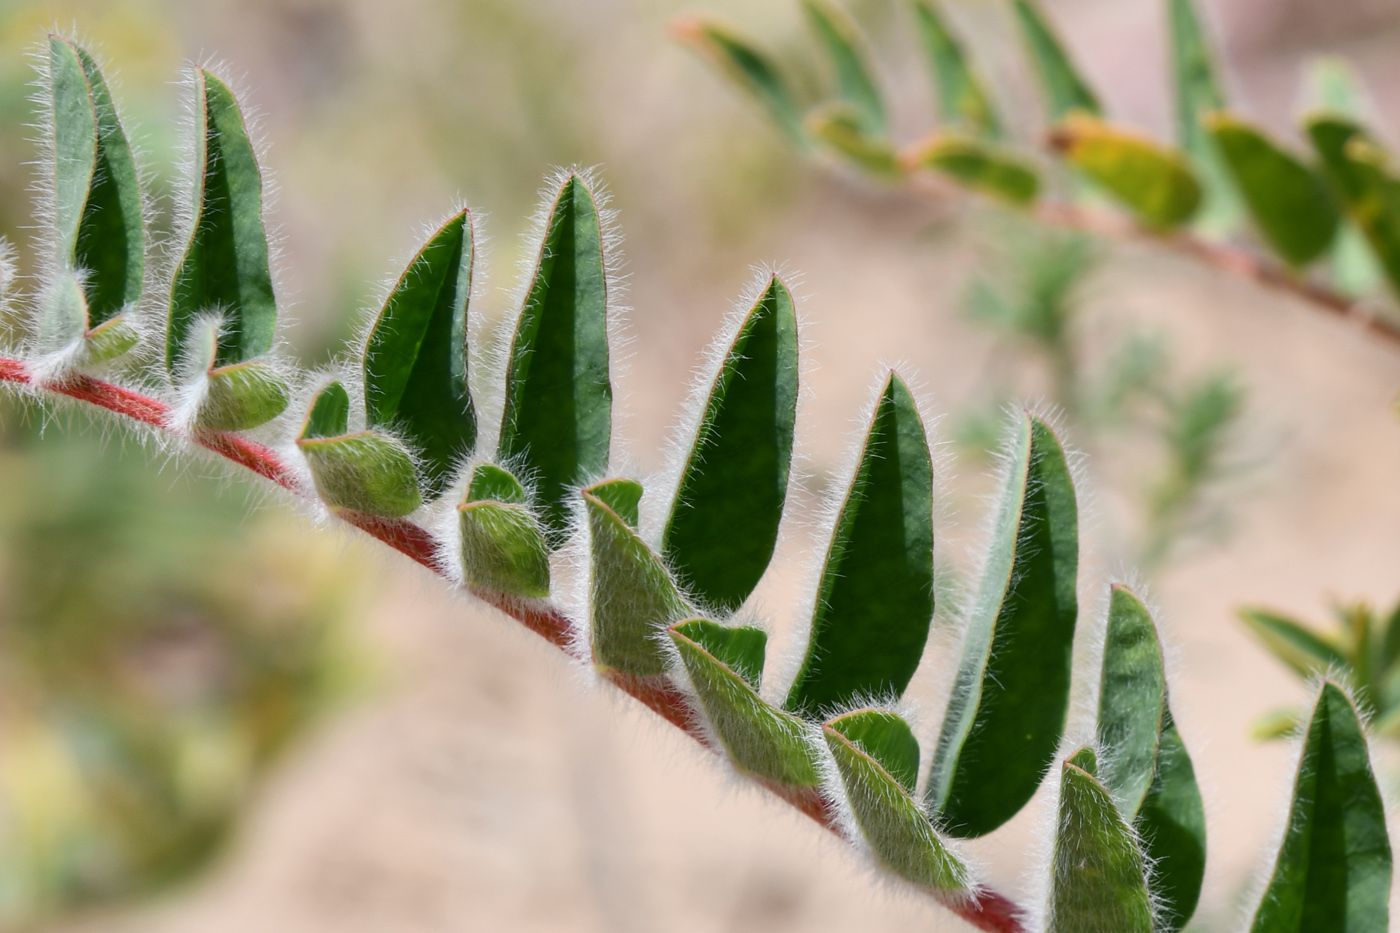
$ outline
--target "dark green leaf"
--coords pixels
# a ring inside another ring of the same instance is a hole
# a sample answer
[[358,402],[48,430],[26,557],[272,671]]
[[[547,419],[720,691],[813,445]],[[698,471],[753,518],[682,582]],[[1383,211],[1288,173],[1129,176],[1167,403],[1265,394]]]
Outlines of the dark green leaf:
[[314,399],[296,444],[309,465],[316,487],[323,500],[333,507],[377,516],[397,517],[409,514],[421,504],[411,456],[405,447],[393,437],[372,431],[348,433],[349,396],[342,383],[332,382],[322,389]]
[[912,395],[896,374],[891,373],[882,391],[849,492],[835,526],[818,590],[806,656],[785,703],[788,709],[809,717],[859,697],[902,693],[920,661],[934,610],[932,502],[932,466],[926,435]]
[[418,450],[429,496],[440,493],[450,478],[453,465],[472,450],[476,436],[476,419],[468,385],[467,318],[475,250],[471,214],[463,209],[443,225],[411,261],[388,298],[369,335],[364,358],[365,400],[369,426],[396,429]]
[[945,23],[936,5],[937,0],[915,0],[914,11],[928,59],[933,70],[943,123],[958,126],[978,135],[999,139],[1001,133],[1000,122],[996,110],[980,76],[973,70],[960,43]]
[[942,173],[967,188],[1002,200],[1017,206],[1025,206],[1035,201],[1039,194],[1040,182],[1035,166],[1013,149],[982,140],[952,136],[936,136],[927,143],[916,148],[906,158],[911,165],[926,167]]
[[969,875],[964,865],[951,853],[909,791],[871,754],[844,733],[842,719],[823,724],[823,735],[836,763],[850,806],[863,837],[883,866],[914,883],[940,891],[966,893]]
[[1239,614],[1242,620],[1271,653],[1297,673],[1306,676],[1347,667],[1346,658],[1335,644],[1296,621],[1275,613],[1258,609],[1242,609]]
[[[761,669],[762,655],[758,629],[725,629],[707,620],[693,619],[671,626],[669,632],[708,721],[738,769],[787,786],[812,787],[821,782],[816,756],[807,736],[807,727],[799,718],[766,704],[755,690],[756,679],[747,678],[741,669]],[[727,655],[731,661],[721,660],[720,655]]]
[[732,29],[712,19],[686,15],[672,23],[673,34],[693,48],[753,96],[790,140],[800,147],[805,147],[807,142],[802,123],[802,108],[798,105],[791,89],[776,65],[767,54]]
[[616,478],[595,484],[587,490],[590,494],[601,501],[616,514],[634,531],[639,528],[639,514],[640,502],[643,495],[643,487],[638,481],[628,479]]
[[1155,862],[1151,886],[1159,904],[1158,921],[1160,930],[1179,931],[1194,914],[1205,873],[1206,851],[1206,826],[1203,804],[1191,760],[1167,709],[1157,754],[1156,776],[1137,814],[1137,826],[1147,857]]
[[717,660],[739,675],[756,690],[760,689],[768,634],[762,629],[751,627],[732,627],[702,619],[692,619],[672,627],[672,632],[694,642]]
[[842,9],[827,0],[801,0],[808,21],[827,53],[834,70],[838,98],[851,107],[856,119],[856,126],[864,136],[879,138],[887,133],[887,121],[884,103],[868,62],[863,40],[856,26]]
[[480,463],[473,467],[464,501],[470,502],[491,501],[515,505],[524,505],[528,503],[528,497],[524,486],[508,471],[498,466],[487,463]]
[[1329,681],[1323,684],[1312,713],[1297,774],[1287,827],[1270,882],[1252,922],[1251,933],[1371,933],[1387,929],[1392,860],[1383,804],[1372,769],[1366,740],[1356,709],[1341,688]]
[[610,439],[612,390],[610,381],[607,324],[607,281],[601,220],[593,194],[583,177],[571,172],[562,182],[551,207],[537,261],[519,319],[509,357],[499,457],[519,465],[531,474],[547,528],[559,536],[567,529],[570,490],[606,471]]
[[1206,125],[1260,232],[1272,248],[1292,266],[1302,267],[1325,253],[1334,239],[1340,217],[1338,210],[1325,183],[1310,167],[1278,145],[1257,129],[1225,113],[1210,115]]
[[899,715],[889,711],[874,709],[860,709],[827,721],[826,726],[839,733],[876,762],[908,792],[912,793],[917,780],[920,752],[918,743],[910,727]]
[[1084,81],[1040,8],[1038,0],[1014,0],[1015,13],[1031,55],[1048,111],[1048,122],[1057,123],[1074,111],[1084,111],[1091,114],[1099,114],[1101,110],[1097,97]]
[[1078,611],[1077,596],[1078,533],[1075,491],[1060,443],[1048,426],[1027,413],[1017,419],[1007,478],[978,597],[970,619],[954,693],[942,727],[927,794],[928,804],[949,832],[968,837],[984,835],[1007,821],[1029,800],[1054,757],[1063,730],[1069,699],[1072,645]]
[[1400,291],[1400,179],[1384,151],[1359,123],[1349,118],[1331,115],[1318,115],[1307,120],[1306,127],[1310,138],[1321,159],[1324,172],[1346,208],[1349,215],[1364,236],[1394,290]]
[[173,278],[166,353],[167,366],[174,375],[189,352],[188,343],[197,336],[197,322],[202,316],[217,315],[220,320],[213,366],[220,367],[250,361],[271,349],[275,334],[277,309],[268,262],[268,245],[262,217],[262,178],[241,112],[231,90],[208,70],[197,70],[197,134],[195,150],[192,232]]
[[350,398],[348,392],[341,382],[333,381],[320,390],[314,399],[300,434],[300,439],[318,439],[339,437],[349,432]]
[[662,539],[662,553],[683,582],[706,606],[734,610],[751,594],[771,560],[787,491],[798,388],[797,327],[792,296],[784,284],[774,276],[739,328],[712,387],[674,499]]
[[495,465],[482,463],[474,466],[466,495],[458,506],[458,518],[461,537],[460,555],[464,577],[468,583],[514,596],[542,598],[549,595],[550,585],[549,549],[537,520],[526,506],[527,496],[523,486],[507,471]]
[[1065,159],[1133,212],[1149,227],[1165,229],[1181,225],[1195,214],[1203,196],[1200,185],[1182,154],[1094,117],[1084,114],[1074,114],[1059,124],[1052,133],[1051,144]]
[[1093,763],[1093,754],[1082,755],[1082,750],[1062,766],[1057,824],[1053,850],[1048,933],[1153,933],[1153,912],[1146,882],[1144,861],[1129,824],[1120,816],[1108,792],[1085,766]]
[[[590,584],[592,651],[594,664],[634,675],[659,675],[666,671],[666,657],[661,644],[667,626],[691,614],[665,568],[629,524],[590,488],[582,491],[590,540]],[[605,492],[622,488],[617,481],[602,485]]]

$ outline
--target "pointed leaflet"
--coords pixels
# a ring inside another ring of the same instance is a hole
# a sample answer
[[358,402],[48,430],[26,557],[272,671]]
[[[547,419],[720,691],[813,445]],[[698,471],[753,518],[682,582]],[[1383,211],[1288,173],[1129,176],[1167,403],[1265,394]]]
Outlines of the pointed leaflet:
[[1153,933],[1153,912],[1146,882],[1144,861],[1131,828],[1119,814],[1110,795],[1094,776],[1095,755],[1086,747],[1062,764],[1060,794],[1051,868],[1052,873],[1047,933]]
[[934,608],[933,575],[932,465],[926,434],[911,393],[897,374],[891,373],[882,391],[853,481],[833,532],[819,586],[806,657],[784,704],[789,710],[811,718],[821,710],[850,702],[854,697],[902,693],[916,669],[926,641]]
[[867,134],[862,128],[858,113],[847,103],[835,101],[816,108],[804,118],[804,128],[809,135],[834,153],[875,177],[894,178],[901,174],[902,168],[893,146],[887,138]]
[[1097,97],[1082,79],[1060,40],[1048,22],[1037,0],[1014,0],[1015,14],[1032,57],[1048,111],[1048,122],[1055,123],[1077,110],[1099,115],[1101,109]]
[[307,461],[319,494],[332,507],[385,517],[398,517],[409,514],[421,504],[411,456],[396,438],[373,431],[348,433],[349,394],[340,382],[332,382],[317,393],[296,444]]
[[105,81],[89,53],[60,36],[49,36],[49,76],[53,110],[54,206],[58,275],[68,278],[81,270],[82,316],[78,329],[64,328],[69,341],[105,327],[126,331],[113,346],[97,348],[99,357],[109,358],[117,346],[123,352],[135,343],[135,331],[114,320],[140,300],[143,285],[145,240],[141,193],[136,165]]
[[[967,892],[968,872],[960,860],[951,852],[909,791],[909,786],[889,771],[892,764],[897,771],[908,771],[908,746],[914,739],[907,725],[894,714],[872,710],[860,710],[824,723],[822,732],[837,766],[845,793],[863,838],[882,865],[914,883],[942,891]],[[917,767],[917,744],[913,743],[913,759]]]
[[1341,649],[1329,638],[1319,635],[1297,621],[1266,610],[1256,609],[1240,610],[1240,617],[1251,631],[1270,652],[1297,673],[1305,677],[1334,670],[1345,669],[1349,664]]
[[746,90],[768,111],[769,115],[791,141],[802,148],[807,142],[802,126],[802,112],[790,87],[770,57],[732,29],[711,19],[689,16],[673,21],[673,34],[693,48]]
[[728,628],[707,620],[691,619],[671,626],[668,631],[707,720],[735,764],[742,771],[786,785],[809,787],[818,785],[820,778],[816,757],[806,735],[807,727],[799,718],[768,705],[757,693],[767,634],[754,628]]
[[567,528],[570,489],[606,471],[608,457],[612,400],[607,329],[607,286],[601,218],[593,193],[583,178],[571,172],[563,181],[552,204],[532,279],[520,315],[508,361],[505,404],[498,457],[521,465],[532,474],[547,529],[558,536]]
[[948,831],[964,837],[983,836],[1011,818],[1032,796],[1059,745],[1068,706],[1073,638],[1077,612],[1078,537],[1075,492],[1063,451],[1051,428],[1025,412],[1018,418],[1006,481],[980,589],[971,617],[953,695],[943,723],[927,793],[928,805]]
[[262,218],[262,179],[238,104],[228,86],[206,69],[196,71],[196,117],[195,174],[192,233],[173,278],[165,362],[173,375],[185,355],[201,315],[218,314],[222,319],[213,366],[221,367],[254,359],[272,348],[276,323],[276,305],[268,261],[268,246]]
[[1145,857],[1154,864],[1151,887],[1159,905],[1159,930],[1178,931],[1194,912],[1204,875],[1206,847],[1203,805],[1192,764],[1171,717],[1161,647],[1153,621],[1140,599],[1125,587],[1112,588],[1102,670],[1098,719],[1098,740],[1106,755],[1100,776],[1126,821],[1137,824]]
[[1176,143],[1189,157],[1200,174],[1205,192],[1205,206],[1197,225],[1208,233],[1225,234],[1233,232],[1241,220],[1241,205],[1214,143],[1202,125],[1205,116],[1225,107],[1225,100],[1210,44],[1192,0],[1169,0],[1171,51],[1177,131]]
[[1324,181],[1312,169],[1257,129],[1225,113],[1214,113],[1207,118],[1206,126],[1220,153],[1260,232],[1271,247],[1291,266],[1300,267],[1306,265],[1325,253],[1334,239],[1340,218],[1337,207]]
[[887,133],[887,118],[883,101],[870,68],[859,31],[846,13],[828,0],[802,0],[802,6],[809,23],[827,52],[835,74],[838,98],[852,108],[857,127],[865,136],[880,137]]
[[1251,925],[1251,933],[1368,933],[1387,929],[1392,860],[1383,804],[1372,769],[1366,739],[1355,707],[1340,687],[1327,680],[1320,689],[1304,742],[1287,826],[1271,879]]
[[995,139],[1001,136],[1000,122],[996,110],[981,78],[972,68],[960,43],[947,26],[936,7],[937,0],[916,0],[913,8],[925,50],[935,77],[935,87],[939,98],[942,123],[959,126],[973,133]]
[[590,543],[590,589],[592,654],[595,665],[635,675],[659,675],[666,671],[666,657],[660,639],[664,638],[667,626],[691,614],[660,559],[654,555],[632,527],[612,506],[620,500],[608,494],[622,488],[617,480],[581,491]]
[[634,532],[639,528],[640,503],[644,492],[642,485],[633,479],[617,478],[594,484],[586,491],[612,510]]
[[743,322],[713,384],[662,537],[662,553],[682,581],[706,605],[733,611],[748,597],[769,564],[776,541],[788,483],[798,387],[797,326],[792,296],[784,284],[774,276]]
[[1196,212],[1202,197],[1200,184],[1181,154],[1092,116],[1075,114],[1061,122],[1051,134],[1051,144],[1067,161],[1101,186],[1104,190],[1133,211],[1148,226],[1164,229],[1182,225]]
[[475,251],[471,214],[463,209],[443,225],[413,259],[392,290],[370,333],[364,354],[365,402],[369,426],[395,428],[418,449],[428,495],[440,493],[448,481],[453,463],[472,450],[476,436],[476,418],[468,386],[467,316]]
[[1314,147],[1321,158],[1323,170],[1356,225],[1361,231],[1394,290],[1400,291],[1400,179],[1384,151],[1360,124],[1349,118],[1332,115],[1318,115],[1306,120],[1306,129]]
[[465,496],[457,508],[460,537],[460,553],[463,575],[468,584],[494,590],[508,595],[541,598],[548,596],[550,585],[549,549],[537,520],[529,510],[527,493],[517,479],[501,467],[484,463],[474,466]]
[[936,136],[928,142],[916,147],[903,158],[913,167],[927,167],[943,174],[968,189],[997,198],[1017,206],[1025,206],[1035,201],[1039,193],[1040,183],[1035,167],[1013,149],[983,140],[953,136]]

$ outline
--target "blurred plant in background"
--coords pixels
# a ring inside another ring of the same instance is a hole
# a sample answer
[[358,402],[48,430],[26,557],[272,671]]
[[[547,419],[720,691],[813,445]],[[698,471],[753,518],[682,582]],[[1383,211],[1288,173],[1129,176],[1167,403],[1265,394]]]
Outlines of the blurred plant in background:
[[118,439],[105,445],[90,431],[39,431],[14,404],[6,405],[0,452],[0,929],[20,929],[86,906],[151,893],[196,874],[218,854],[268,766],[365,677],[348,621],[358,594],[353,555],[310,539],[281,517],[249,515],[251,494],[231,485],[219,496],[215,481],[151,470],[146,457],[123,455]]

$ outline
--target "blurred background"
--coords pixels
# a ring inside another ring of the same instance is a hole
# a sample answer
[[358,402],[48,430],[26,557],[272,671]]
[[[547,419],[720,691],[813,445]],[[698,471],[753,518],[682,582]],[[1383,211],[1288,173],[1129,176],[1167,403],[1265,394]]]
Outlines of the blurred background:
[[[1128,574],[1155,597],[1174,659],[1173,705],[1206,795],[1211,859],[1196,931],[1228,929],[1287,804],[1293,753],[1250,734],[1261,714],[1305,699],[1305,686],[1251,640],[1235,617],[1241,604],[1266,604],[1317,620],[1346,600],[1388,608],[1397,595],[1400,352],[1279,296],[1148,249],[1051,236],[990,211],[916,200],[802,161],[748,102],[668,36],[667,20],[688,8],[722,13],[779,51],[806,41],[791,0],[89,0],[0,0],[0,226],[29,272],[30,51],[48,27],[72,28],[99,51],[160,196],[169,191],[181,136],[181,69],[193,61],[218,61],[254,110],[277,190],[280,291],[289,348],[308,366],[330,361],[430,224],[461,198],[487,214],[487,283],[474,307],[492,334],[506,313],[538,187],[551,165],[599,165],[620,213],[632,347],[618,379],[626,415],[624,462],[652,471],[703,348],[758,263],[775,263],[799,278],[811,371],[799,425],[805,459],[798,492],[807,515],[820,509],[881,364],[897,361],[919,380],[944,441],[942,561],[953,579],[973,570],[1001,404],[1024,398],[1059,407],[1071,441],[1086,452],[1085,613],[1099,612],[1105,581]],[[314,524],[245,477],[164,453],[81,411],[44,412],[6,400],[0,419],[0,931],[838,930],[961,930],[950,914],[882,884],[826,833],[730,777],[680,734],[594,686],[539,640],[382,549]],[[1382,136],[1396,142],[1400,109],[1400,1],[1202,0],[1238,107],[1292,140],[1306,64],[1320,53],[1346,55],[1371,89]],[[1167,138],[1171,119],[1162,0],[1052,0],[1047,5],[1115,117]],[[898,0],[859,0],[848,5],[871,34],[905,141],[932,124],[932,93]],[[992,0],[949,0],[1030,139],[1037,106],[1002,5]],[[806,527],[791,535],[757,598],[781,645],[792,645],[804,571],[820,544]],[[998,887],[1024,893],[1044,799],[974,850]],[[953,658],[938,637],[913,688],[930,739]],[[1385,746],[1380,769],[1400,789],[1400,764]]]

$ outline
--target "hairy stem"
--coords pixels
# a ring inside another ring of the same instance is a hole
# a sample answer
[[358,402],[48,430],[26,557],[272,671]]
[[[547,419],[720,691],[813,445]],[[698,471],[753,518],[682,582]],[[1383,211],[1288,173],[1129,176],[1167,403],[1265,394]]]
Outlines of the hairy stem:
[[[171,436],[177,436],[171,425],[171,407],[165,403],[125,388],[84,375],[72,375],[59,382],[39,382],[22,361],[0,358],[0,380],[41,390],[87,402]],[[300,496],[314,499],[314,493],[303,486],[274,449],[231,432],[198,429],[184,438]],[[711,743],[683,694],[665,677],[637,677],[610,671],[607,679],[707,748]],[[336,516],[448,580],[438,561],[436,545],[427,531],[406,519],[387,519],[339,509]],[[494,591],[473,587],[470,593],[524,625],[573,658],[589,663],[586,652],[581,655],[569,621],[555,610],[536,603],[526,603]],[[939,902],[977,928],[992,933],[1024,933],[1021,910],[1012,901],[994,891],[982,889],[975,900],[950,900],[947,895],[929,891]],[[796,788],[757,779],[759,784],[831,832],[842,833],[834,813],[816,788]]]

